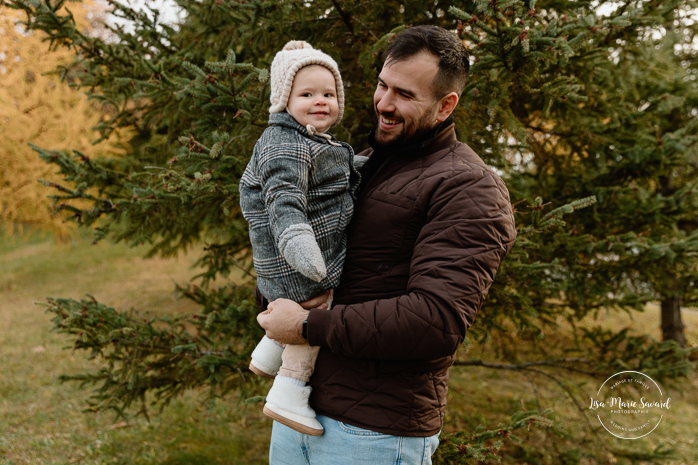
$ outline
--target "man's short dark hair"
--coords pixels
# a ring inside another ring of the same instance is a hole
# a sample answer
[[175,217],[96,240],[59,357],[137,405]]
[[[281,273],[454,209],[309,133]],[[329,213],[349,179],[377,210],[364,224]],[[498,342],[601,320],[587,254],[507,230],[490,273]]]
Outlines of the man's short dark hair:
[[435,100],[453,92],[460,96],[465,86],[469,70],[469,55],[462,42],[456,34],[439,27],[426,25],[421,26],[409,27],[394,37],[382,55],[383,65],[408,59],[422,52],[427,52],[438,58],[438,71],[433,83]]

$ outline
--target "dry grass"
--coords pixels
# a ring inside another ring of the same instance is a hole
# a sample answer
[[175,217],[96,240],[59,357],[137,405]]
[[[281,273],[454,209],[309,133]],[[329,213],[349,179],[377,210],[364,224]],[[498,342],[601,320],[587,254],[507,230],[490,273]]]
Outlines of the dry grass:
[[149,423],[139,417],[127,424],[116,422],[112,413],[86,414],[82,412],[88,393],[71,384],[61,385],[56,381],[60,374],[81,372],[93,368],[96,363],[85,360],[84,354],[63,350],[67,343],[66,338],[50,331],[50,317],[35,302],[48,296],[80,298],[89,292],[101,301],[121,309],[133,307],[156,313],[190,313],[198,310],[191,302],[174,299],[174,282],[183,283],[198,271],[191,268],[199,253],[195,250],[174,259],[142,259],[146,249],[134,250],[122,245],[102,244],[91,246],[89,239],[76,238],[70,245],[56,246],[50,239],[34,238],[0,246],[0,368],[0,464],[153,464],[266,463],[270,424],[254,404],[246,415],[234,396],[208,403],[204,392],[192,392],[174,403]]
[[[444,431],[472,430],[482,423],[492,427],[524,406],[530,410],[552,408],[552,417],[559,426],[550,434],[545,435],[540,431],[522,432],[529,447],[513,448],[519,459],[511,463],[559,464],[553,457],[561,452],[569,457],[569,461],[561,463],[601,464],[630,463],[613,457],[607,450],[651,450],[660,445],[674,449],[676,459],[666,463],[681,465],[698,465],[698,374],[692,380],[682,380],[664,388],[668,390],[672,406],[661,425],[650,435],[637,440],[620,440],[604,431],[594,416],[587,415],[588,397],[577,395],[584,414],[578,410],[559,386],[545,377],[517,372],[465,366],[452,368],[448,406]],[[629,327],[631,334],[646,334],[661,340],[660,311],[657,305],[649,304],[642,313],[602,312],[596,320],[588,319],[583,323],[588,326],[601,326],[618,330]],[[698,312],[685,309],[683,316],[688,344],[695,346],[698,341]],[[587,377],[568,374],[569,387],[591,395],[599,388],[598,382]],[[543,344],[547,347],[571,347],[569,336],[565,331],[547,331]],[[469,354],[459,354],[459,358],[488,358],[488,351],[473,345]],[[561,330],[567,325],[560,321]]]
[[[187,313],[199,310],[191,302],[174,299],[174,282],[183,283],[198,271],[191,268],[200,251],[193,250],[174,259],[141,259],[146,250],[111,244],[90,245],[89,238],[77,238],[68,246],[57,246],[48,238],[34,237],[0,246],[0,465],[39,464],[150,464],[173,465],[266,463],[270,423],[253,403],[246,412],[235,396],[208,402],[204,392],[190,392],[147,422],[140,418],[126,423],[116,421],[111,413],[86,414],[82,412],[89,393],[57,382],[59,374],[83,372],[95,366],[81,354],[65,350],[66,337],[50,332],[51,323],[41,307],[34,304],[48,296],[81,298],[87,293],[119,309],[135,308],[158,313]],[[523,405],[533,410],[538,400],[543,408],[552,407],[560,428],[547,435],[537,431],[523,434],[530,447],[513,450],[519,457],[507,463],[554,463],[551,451],[564,451],[572,464],[614,463],[578,412],[555,385],[536,378],[538,397],[528,379],[520,374],[473,367],[452,368],[445,432],[476,428],[481,422],[493,426]],[[674,447],[682,459],[674,463],[698,465],[698,379],[671,389],[672,409],[665,423],[649,436],[629,444],[599,432],[599,439],[609,447],[649,448],[661,443]],[[660,338],[658,308],[650,305],[644,313],[632,315],[610,313],[599,318],[601,324],[615,328],[628,327]],[[698,312],[685,312],[688,342],[698,342]],[[548,344],[564,344],[564,337],[550,333]]]

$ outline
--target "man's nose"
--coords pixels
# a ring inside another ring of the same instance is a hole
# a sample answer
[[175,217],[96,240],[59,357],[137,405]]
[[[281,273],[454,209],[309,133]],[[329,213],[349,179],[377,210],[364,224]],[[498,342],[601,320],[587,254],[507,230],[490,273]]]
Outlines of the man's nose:
[[388,91],[378,97],[379,99],[376,105],[376,109],[380,112],[391,113],[395,111],[395,107],[393,101],[392,95],[390,91]]

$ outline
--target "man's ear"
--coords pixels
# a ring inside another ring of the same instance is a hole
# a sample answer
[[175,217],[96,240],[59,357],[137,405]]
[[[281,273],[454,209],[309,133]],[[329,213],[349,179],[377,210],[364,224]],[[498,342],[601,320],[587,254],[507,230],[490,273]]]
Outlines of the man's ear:
[[438,110],[436,118],[439,123],[447,119],[449,115],[453,112],[459,100],[458,96],[455,92],[451,92],[439,100],[438,106]]

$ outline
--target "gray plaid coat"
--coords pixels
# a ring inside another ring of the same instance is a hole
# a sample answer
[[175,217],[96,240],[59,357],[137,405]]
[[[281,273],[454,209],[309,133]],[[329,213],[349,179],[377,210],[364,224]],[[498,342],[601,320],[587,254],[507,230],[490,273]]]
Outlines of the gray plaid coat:
[[[347,243],[345,230],[351,219],[354,207],[354,192],[361,178],[354,165],[354,152],[349,144],[312,135],[289,114],[284,112],[270,115],[269,126],[257,142],[239,185],[241,210],[248,223],[258,287],[269,302],[281,297],[299,302],[313,297],[337,286],[344,263]],[[279,241],[288,228],[297,225],[308,225],[312,228],[327,268],[327,276],[320,282],[313,281],[292,268],[279,251]]]

